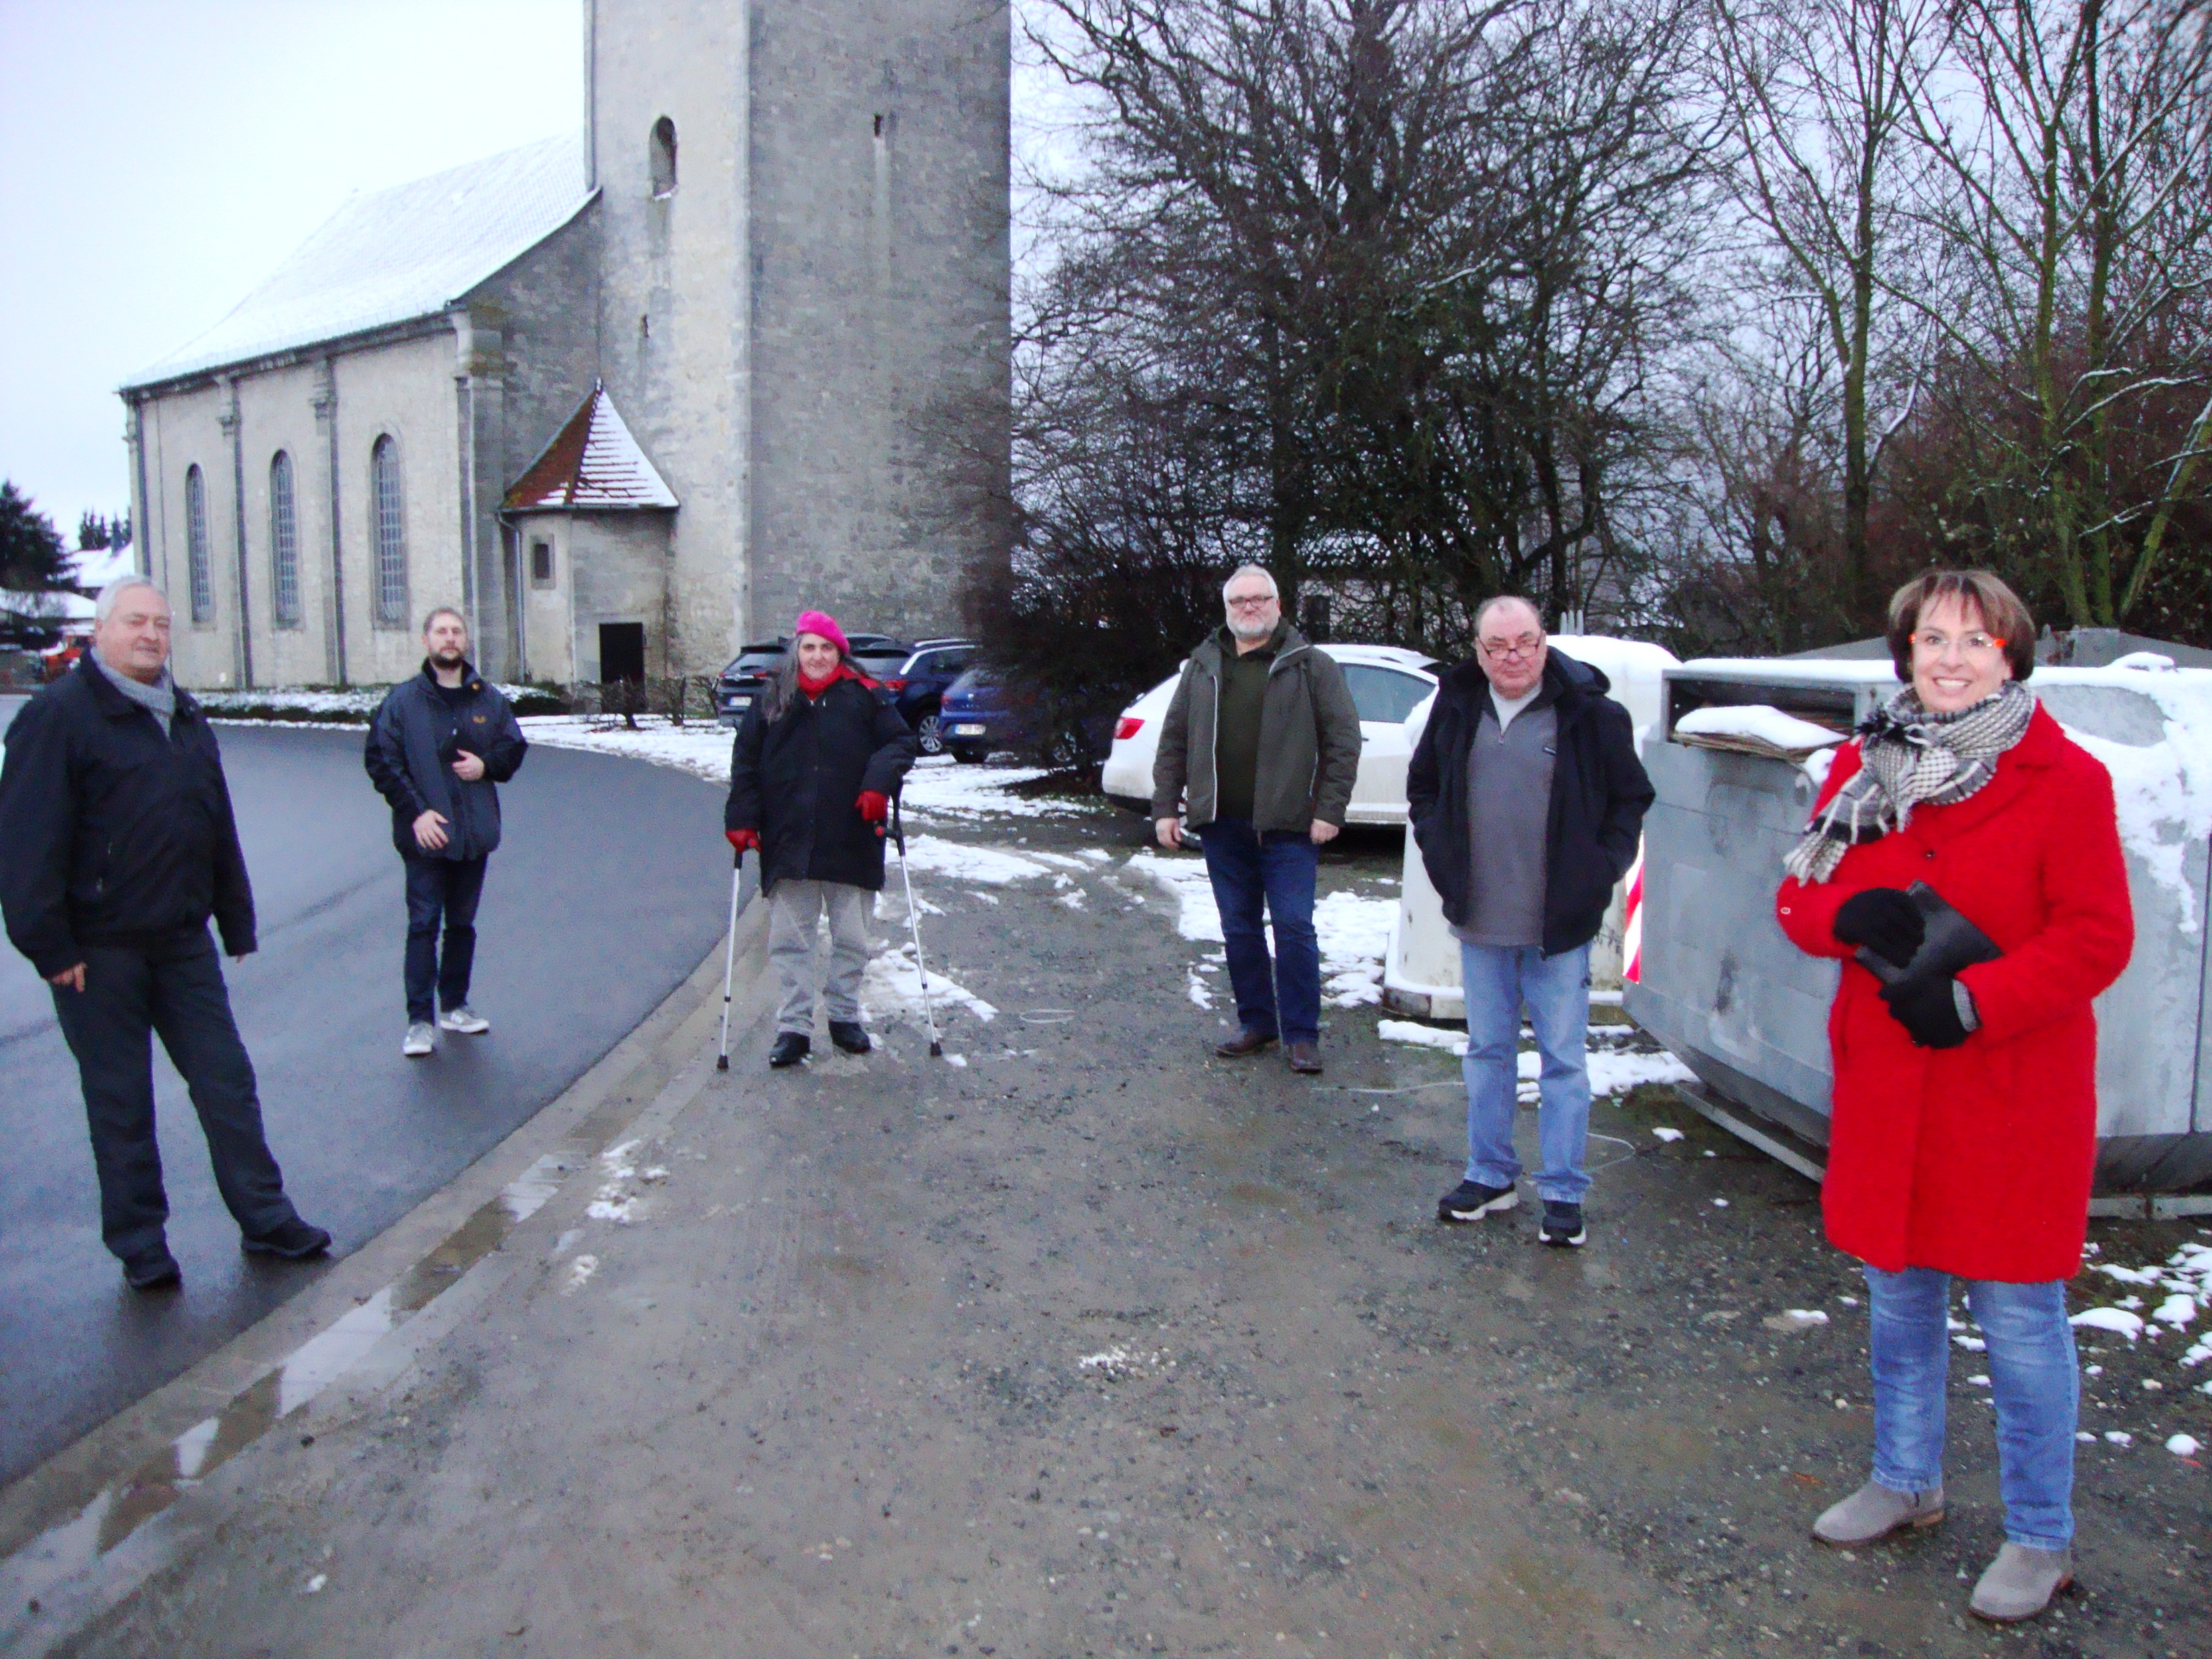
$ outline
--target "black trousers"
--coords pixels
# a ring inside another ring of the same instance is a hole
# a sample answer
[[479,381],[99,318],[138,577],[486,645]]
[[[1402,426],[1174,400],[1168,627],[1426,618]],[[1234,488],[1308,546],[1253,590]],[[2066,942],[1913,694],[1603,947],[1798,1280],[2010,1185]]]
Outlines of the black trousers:
[[156,1135],[150,1037],[156,1032],[188,1087],[206,1138],[219,1191],[242,1233],[258,1237],[296,1216],[265,1140],[253,1070],[235,1027],[214,942],[205,928],[148,946],[85,945],[86,988],[52,987],[59,1022],[79,1066],[101,1194],[103,1239],[112,1254],[124,1261],[162,1239],[168,1212]]
[[[467,1002],[475,945],[474,921],[489,859],[451,860],[432,857],[409,857],[404,860],[409,921],[404,973],[409,1020],[427,1023],[433,1018],[433,995],[448,1012]],[[440,947],[440,924],[443,923],[442,950]]]

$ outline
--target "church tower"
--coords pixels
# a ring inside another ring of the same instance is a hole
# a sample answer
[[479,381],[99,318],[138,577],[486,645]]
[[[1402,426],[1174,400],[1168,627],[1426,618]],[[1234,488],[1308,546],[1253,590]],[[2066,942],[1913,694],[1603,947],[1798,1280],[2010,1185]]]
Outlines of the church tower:
[[738,643],[785,632],[800,607],[822,605],[850,627],[917,637],[957,630],[963,566],[1001,537],[1009,362],[1008,119],[1010,27],[1007,7],[987,0],[585,0],[587,166],[598,193],[600,379],[681,505],[670,523],[664,620],[668,659],[698,672],[719,666]]

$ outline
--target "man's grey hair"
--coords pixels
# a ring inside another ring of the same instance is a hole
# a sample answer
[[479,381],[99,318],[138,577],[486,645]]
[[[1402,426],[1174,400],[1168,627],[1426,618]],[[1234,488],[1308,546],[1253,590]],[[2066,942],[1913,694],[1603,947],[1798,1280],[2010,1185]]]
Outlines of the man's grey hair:
[[468,631],[467,618],[455,607],[442,605],[432,608],[423,617],[421,628],[421,633],[426,637],[435,620],[442,615],[449,615],[461,622],[465,632]]
[[95,625],[104,625],[117,609],[125,594],[135,589],[149,590],[167,603],[167,596],[163,589],[149,577],[140,575],[129,575],[108,584],[101,589],[96,602]]
[[1280,599],[1280,591],[1274,578],[1266,568],[1258,564],[1247,563],[1237,567],[1225,582],[1222,591],[1224,602],[1227,599],[1229,588],[1239,580],[1248,576],[1256,576],[1267,582],[1269,596]]
[[1541,610],[1533,601],[1522,595],[1513,594],[1503,594],[1490,596],[1478,607],[1474,621],[1475,632],[1478,637],[1489,615],[1500,606],[1516,605],[1526,607],[1535,619],[1539,633],[1545,633]]

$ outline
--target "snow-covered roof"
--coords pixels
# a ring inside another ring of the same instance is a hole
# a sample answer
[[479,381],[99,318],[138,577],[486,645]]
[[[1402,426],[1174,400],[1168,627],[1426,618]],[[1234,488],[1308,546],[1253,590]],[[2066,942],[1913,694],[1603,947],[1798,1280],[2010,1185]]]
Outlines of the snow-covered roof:
[[111,582],[138,572],[134,550],[127,547],[114,549],[76,549],[64,556],[72,570],[71,580],[81,589],[94,592]]
[[510,488],[502,503],[504,511],[675,509],[680,503],[642,449],[601,384],[595,385],[553,440]]
[[140,386],[441,313],[574,218],[589,200],[577,139],[569,135],[542,141],[407,183],[353,196],[260,285],[213,327],[133,377],[127,386]]

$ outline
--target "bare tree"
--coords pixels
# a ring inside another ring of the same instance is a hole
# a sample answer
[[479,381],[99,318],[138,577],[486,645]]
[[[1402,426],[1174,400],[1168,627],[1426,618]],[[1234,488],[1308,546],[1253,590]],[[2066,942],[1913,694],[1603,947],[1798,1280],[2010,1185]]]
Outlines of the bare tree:
[[[1942,175],[1923,213],[1947,246],[1946,281],[1897,291],[1924,314],[1959,365],[1960,414],[1978,424],[1993,465],[1960,485],[1980,500],[1994,541],[2016,562],[2045,569],[2075,625],[2117,625],[2144,600],[2178,507],[2188,499],[2212,431],[2207,303],[2212,293],[2212,8],[2196,0],[1956,0],[1949,49],[1965,85],[1919,111],[1918,137]],[[2195,416],[2173,433],[2171,400],[2178,390],[2194,391]]]
[[1913,290],[1919,257],[1910,208],[1913,175],[1925,162],[1913,141],[1942,36],[1943,0],[1714,0],[1712,38],[1720,105],[1737,140],[1731,170],[1736,202],[1767,238],[1772,260],[1764,274],[1781,304],[1809,306],[1827,334],[1827,359],[1838,381],[1843,607],[1847,619],[1865,627],[1878,619],[1868,529],[1884,444],[1913,410],[1920,352],[1911,312],[1896,296]]

